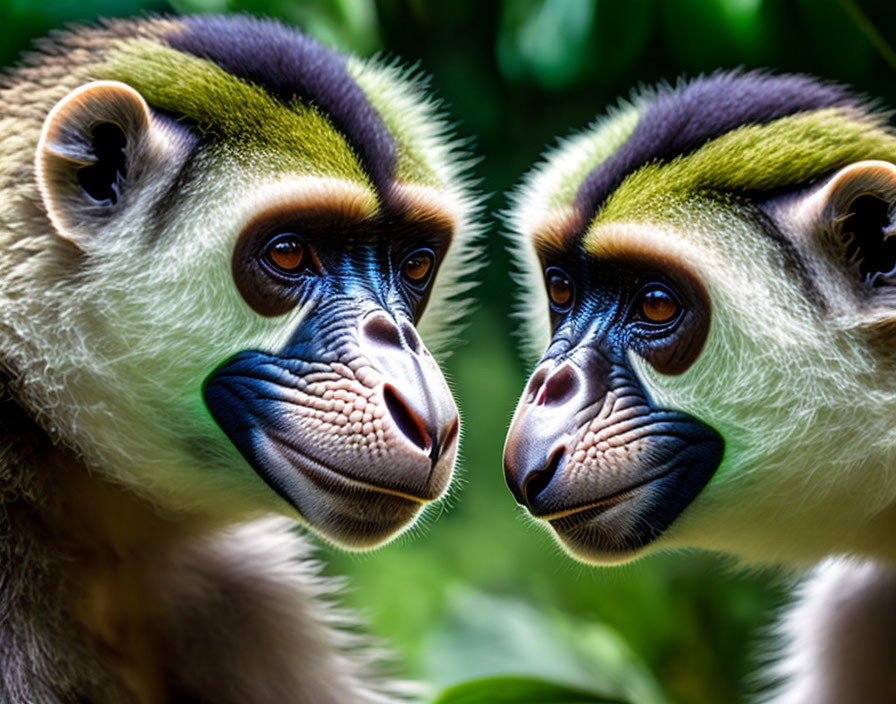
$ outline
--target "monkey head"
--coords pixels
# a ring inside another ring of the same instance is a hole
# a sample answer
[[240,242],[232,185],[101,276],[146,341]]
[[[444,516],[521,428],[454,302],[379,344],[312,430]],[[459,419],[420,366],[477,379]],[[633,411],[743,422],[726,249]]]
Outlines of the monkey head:
[[[423,507],[443,495],[453,473],[459,433],[457,409],[439,367],[423,342],[463,311],[454,298],[471,257],[471,202],[440,118],[416,85],[397,69],[341,55],[271,20],[199,17],[122,22],[59,37],[18,71],[23,99],[47,101],[48,109],[31,145],[39,199],[23,197],[21,207],[41,210],[28,227],[8,236],[3,320],[15,341],[11,362],[23,401],[56,439],[80,452],[89,466],[171,508],[226,516],[274,509],[297,517],[321,535],[351,549],[380,544],[410,525]],[[62,55],[80,57],[74,75],[56,85]],[[20,153],[28,149],[26,124]]]
[[505,447],[504,472],[516,500],[549,526],[571,555],[591,563],[617,563],[659,548],[693,546],[729,552],[749,561],[809,561],[839,549],[878,550],[871,526],[889,520],[896,495],[888,475],[894,447],[889,417],[895,396],[891,370],[896,247],[892,215],[896,206],[896,137],[882,116],[842,88],[801,76],[722,72],[690,83],[646,93],[559,147],[524,181],[511,214],[518,260],[526,274],[530,338],[545,350],[519,401]]

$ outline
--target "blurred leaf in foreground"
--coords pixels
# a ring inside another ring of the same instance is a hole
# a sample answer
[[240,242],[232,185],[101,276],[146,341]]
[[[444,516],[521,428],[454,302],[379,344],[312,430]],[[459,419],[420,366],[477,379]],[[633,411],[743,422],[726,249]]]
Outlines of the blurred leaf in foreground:
[[623,704],[620,700],[610,699],[581,690],[532,678],[520,677],[494,677],[463,683],[450,688],[441,694],[433,704]]
[[[456,584],[448,593],[446,614],[426,645],[427,680],[442,685],[467,681],[471,678],[512,675],[541,678],[545,681],[561,681],[582,691],[601,692],[604,698],[613,697],[639,704],[669,704],[649,667],[631,649],[617,631],[604,624],[576,619],[556,610],[537,609],[527,602],[515,598],[488,594]],[[544,702],[580,701],[564,699],[531,699]],[[507,695],[496,702],[521,701]]]

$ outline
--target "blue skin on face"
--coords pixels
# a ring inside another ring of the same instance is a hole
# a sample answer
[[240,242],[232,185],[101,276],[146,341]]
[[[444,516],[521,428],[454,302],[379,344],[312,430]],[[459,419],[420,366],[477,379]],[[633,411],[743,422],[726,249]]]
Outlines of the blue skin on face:
[[[656,268],[629,262],[590,264],[556,258],[546,270],[546,284],[553,295],[551,303],[552,341],[530,381],[508,437],[505,453],[505,473],[512,492],[536,517],[545,518],[575,552],[596,556],[633,552],[656,539],[698,495],[720,465],[724,452],[724,440],[713,428],[686,413],[656,406],[628,361],[633,351],[664,373],[682,373],[699,354],[708,329],[708,302],[699,286],[682,274],[662,275]],[[658,322],[644,315],[644,300],[649,313],[659,299],[659,312],[668,318]],[[585,428],[599,438],[585,441]]]
[[[312,526],[339,543],[363,546],[379,543],[412,520],[424,503],[438,497],[448,483],[456,445],[456,409],[441,376],[412,326],[421,311],[437,264],[432,249],[403,247],[400,239],[361,242],[343,241],[338,248],[316,247],[312,258],[306,243],[291,235],[291,245],[284,248],[281,235],[262,238],[262,246],[251,249],[243,287],[254,286],[252,276],[261,277],[249,296],[264,290],[263,307],[279,297],[290,305],[308,305],[303,318],[284,348],[274,352],[247,349],[230,357],[207,378],[202,392],[210,414],[256,472]],[[421,257],[431,270],[415,281],[406,272],[419,273]],[[277,270],[276,263],[298,263],[292,271]]]

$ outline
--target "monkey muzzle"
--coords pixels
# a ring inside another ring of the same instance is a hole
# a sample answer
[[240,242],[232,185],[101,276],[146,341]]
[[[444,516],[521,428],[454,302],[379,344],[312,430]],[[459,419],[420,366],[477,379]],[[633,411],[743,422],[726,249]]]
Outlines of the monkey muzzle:
[[504,451],[505,479],[515,498],[535,517],[548,522],[565,546],[579,558],[596,562],[611,562],[626,558],[658,537],[705,486],[720,463],[725,445],[718,432],[686,413],[654,407],[632,369],[621,359],[612,362],[601,350],[582,345],[560,361],[546,360],[534,371],[514,416]]
[[410,322],[378,308],[347,320],[349,306],[320,316],[310,331],[304,323],[291,343],[277,354],[243,351],[220,366],[207,380],[203,392],[210,413],[257,473],[319,533],[347,548],[367,548],[383,543],[412,522],[423,506],[441,496],[449,484],[457,452],[459,422],[455,402],[437,365]]

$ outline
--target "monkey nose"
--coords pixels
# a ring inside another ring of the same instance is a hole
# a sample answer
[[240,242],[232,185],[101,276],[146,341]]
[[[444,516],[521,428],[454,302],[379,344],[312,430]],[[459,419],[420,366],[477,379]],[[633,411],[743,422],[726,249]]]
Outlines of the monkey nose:
[[394,425],[409,442],[429,456],[431,464],[435,465],[442,456],[456,446],[459,427],[459,419],[456,411],[445,413],[433,412],[432,404],[416,403],[406,397],[391,383],[384,383],[382,394],[386,407]]
[[534,413],[515,418],[506,442],[503,460],[506,483],[516,501],[538,516],[540,504],[539,498],[547,489],[555,476],[562,468],[566,455],[566,447],[562,442],[564,433],[554,426],[546,425],[543,414]]
[[515,413],[506,441],[503,458],[506,483],[517,502],[527,508],[534,516],[545,515],[553,503],[551,496],[559,491],[552,484],[555,477],[562,473],[568,456],[568,448],[583,420],[583,413],[606,395],[606,388],[593,363],[581,353],[582,358],[555,365],[552,361],[541,366],[532,375]]
[[408,446],[428,456],[430,467],[434,467],[442,457],[456,450],[459,427],[458,413],[452,396],[438,367],[409,321],[395,321],[383,313],[374,313],[363,320],[360,328],[359,343],[364,354],[383,376],[382,397],[391,422]]
[[544,452],[527,452],[513,456],[506,453],[504,459],[505,479],[512,494],[518,503],[537,516],[538,499],[560,469],[565,459],[566,453],[566,448],[561,446],[549,454]]

